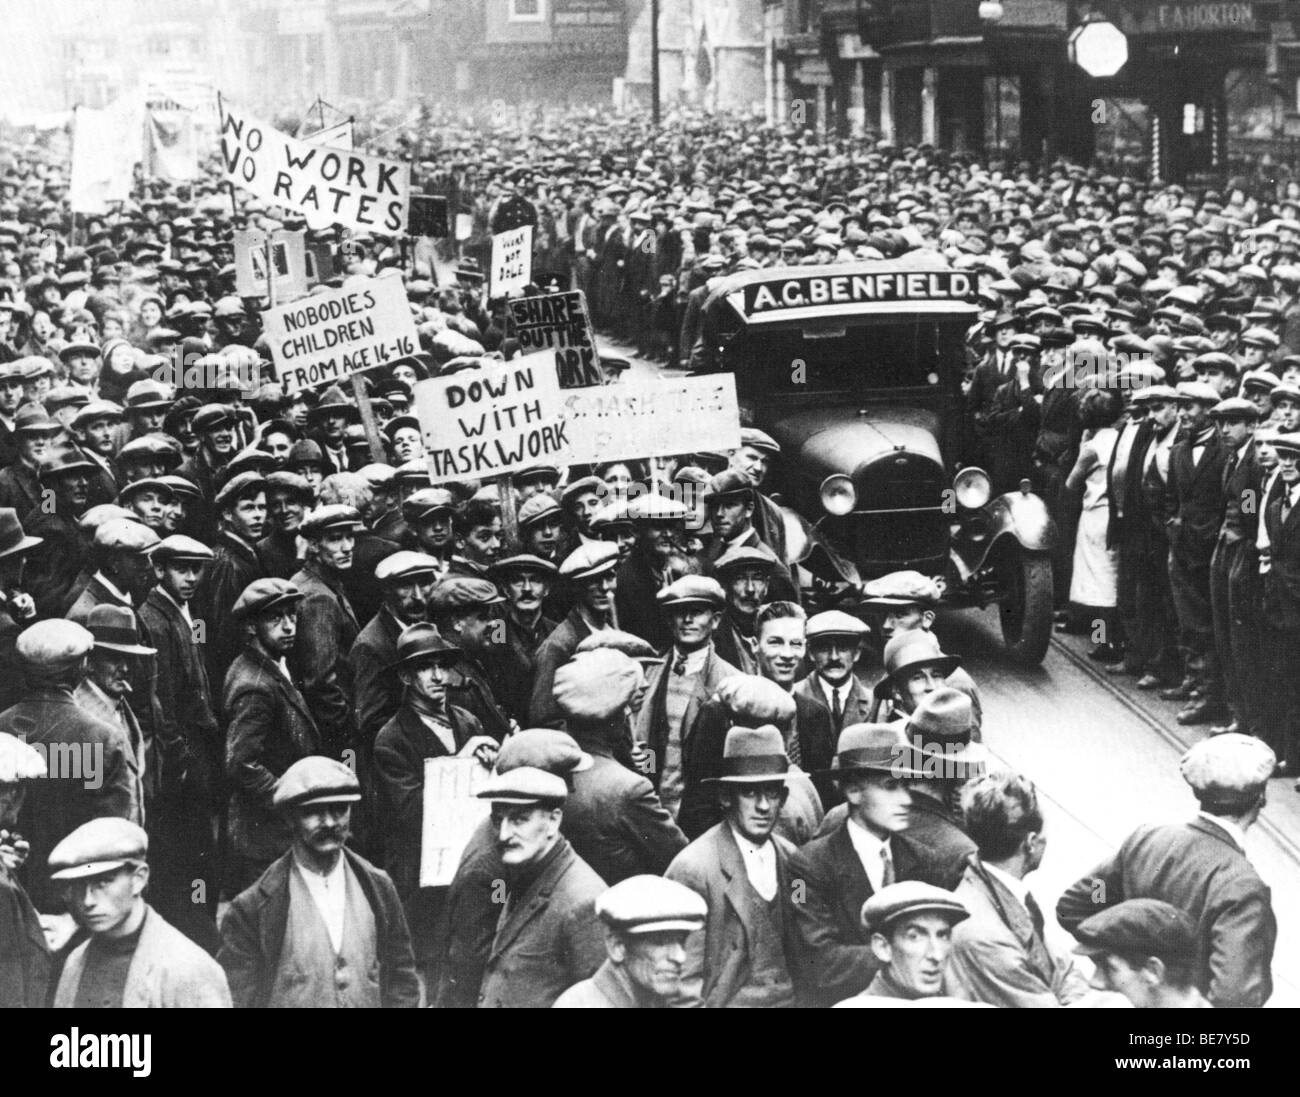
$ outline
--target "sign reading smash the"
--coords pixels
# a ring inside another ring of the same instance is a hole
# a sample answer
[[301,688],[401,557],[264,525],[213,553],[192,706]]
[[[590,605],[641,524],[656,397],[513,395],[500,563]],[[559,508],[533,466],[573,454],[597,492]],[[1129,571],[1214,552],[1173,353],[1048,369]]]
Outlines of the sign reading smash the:
[[552,352],[542,352],[494,366],[417,382],[413,391],[415,409],[424,437],[424,445],[432,483],[500,476],[537,463],[564,463],[570,434],[561,418],[563,406]]
[[403,231],[409,217],[410,165],[400,161],[317,145],[285,135],[247,114],[233,112],[227,103],[219,99],[221,148],[226,179],[271,204],[303,212],[311,221],[339,224],[356,230],[395,234]]
[[265,311],[262,318],[278,376],[288,392],[345,379],[352,375],[416,353],[419,349],[418,337],[400,278],[361,279],[347,287]]
[[958,272],[890,272],[798,277],[754,283],[743,288],[745,314],[751,314],[824,305],[882,304],[932,300],[965,301],[975,288],[969,275]]
[[511,299],[509,303],[515,326],[515,333],[525,354],[548,349],[553,349],[560,385],[563,389],[603,384],[603,378],[599,363],[594,334],[586,307],[585,296],[580,290],[556,294]]
[[726,374],[641,381],[564,391],[564,415],[569,447],[564,463],[592,463],[695,452],[703,449],[725,451],[740,448],[740,427],[734,375]]

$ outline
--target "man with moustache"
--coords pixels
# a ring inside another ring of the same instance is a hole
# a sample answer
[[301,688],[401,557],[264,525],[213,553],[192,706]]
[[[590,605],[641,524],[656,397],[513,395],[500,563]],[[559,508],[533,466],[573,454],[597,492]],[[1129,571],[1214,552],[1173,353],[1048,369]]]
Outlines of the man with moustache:
[[868,626],[857,618],[838,610],[830,610],[813,616],[807,623],[806,636],[809,653],[814,666],[814,670],[794,687],[794,693],[808,698],[826,707],[830,713],[833,735],[838,736],[843,727],[866,721],[871,705],[871,696],[862,686],[855,673],[864,641],[870,632]]
[[225,970],[236,1008],[415,1008],[421,998],[408,928],[396,890],[388,875],[346,847],[352,805],[361,800],[360,787],[350,768],[332,759],[309,755],[288,768],[274,786],[272,802],[292,833],[292,845],[246,890],[234,898],[222,924],[218,961]]
[[357,532],[365,526],[356,508],[340,504],[320,506],[303,518],[299,531],[309,545],[302,567],[290,580],[303,597],[298,610],[299,638],[287,661],[302,683],[302,691],[322,737],[322,748],[332,756],[340,756],[343,750],[355,747],[356,723],[352,697],[351,669],[346,658],[360,630],[342,581],[351,570]]
[[747,674],[758,674],[756,620],[759,609],[768,602],[771,579],[779,563],[769,548],[761,545],[729,549],[713,563],[712,573],[722,586],[726,595],[726,606],[713,638],[718,657]]
[[659,495],[641,495],[629,503],[629,514],[637,530],[637,541],[618,569],[615,596],[620,627],[646,640],[657,650],[666,650],[672,639],[668,626],[658,608],[657,595],[674,580],[670,572],[670,562],[682,552],[688,509],[678,501]]
[[382,608],[359,633],[348,655],[354,691],[355,706],[361,743],[372,744],[378,731],[397,711],[401,698],[402,686],[394,667],[399,636],[406,627],[428,621],[428,602],[438,575],[439,561],[425,553],[402,550],[379,561],[374,575],[383,592]]
[[602,894],[596,902],[596,913],[603,923],[607,958],[594,975],[566,990],[555,1002],[553,1008],[667,1008],[681,996],[689,936],[703,928],[708,913],[704,901],[694,890],[652,874],[628,877]]
[[95,466],[91,489],[91,505],[111,502],[118,492],[120,473],[114,460],[120,424],[123,417],[122,409],[116,404],[109,401],[94,399],[78,410],[72,420],[72,429],[78,450]]
[[491,818],[505,875],[506,892],[477,999],[478,1008],[548,1008],[571,986],[593,976],[605,958],[603,938],[595,912],[595,901],[606,889],[599,876],[582,860],[559,830],[568,791],[564,778],[542,769],[524,766],[496,775],[475,795],[491,803]]
[[684,783],[683,750],[694,729],[698,714],[721,682],[740,671],[718,657],[712,646],[712,637],[720,620],[725,596],[717,581],[703,576],[684,576],[658,593],[657,600],[668,621],[673,643],[661,662],[648,673],[645,703],[640,707],[634,726],[634,738],[648,749],[653,768],[649,773],[664,806],[675,818],[680,807]]
[[550,559],[528,553],[520,553],[499,560],[490,570],[490,577],[506,597],[503,642],[490,653],[503,707],[520,719],[526,719],[535,681],[536,654],[542,643],[559,624],[545,614],[545,606],[559,569]]
[[682,982],[684,1004],[720,1008],[792,1008],[797,1000],[796,978],[801,977],[792,866],[793,845],[774,833],[787,792],[789,764],[779,730],[770,725],[757,728],[734,727],[727,733],[717,776],[711,778],[724,818],[681,851],[666,870],[665,877],[684,885],[704,898],[709,913],[703,931],[689,938]]
[[758,429],[746,427],[741,430],[741,446],[729,456],[729,468],[739,471],[748,478],[754,490],[754,509],[752,521],[759,540],[771,548],[778,561],[784,563],[787,559],[787,542],[784,519],[780,507],[760,490],[767,477],[774,459],[781,454],[781,446],[771,436]]
[[297,611],[302,595],[292,583],[278,579],[258,579],[245,588],[231,611],[236,623],[247,635],[246,646],[225,675],[221,710],[227,722],[225,765],[230,788],[228,885],[236,892],[247,886],[290,846],[291,835],[282,818],[273,810],[272,795],[277,779],[296,761],[319,752],[320,736],[306,702],[294,681],[285,659],[296,644],[298,632]]

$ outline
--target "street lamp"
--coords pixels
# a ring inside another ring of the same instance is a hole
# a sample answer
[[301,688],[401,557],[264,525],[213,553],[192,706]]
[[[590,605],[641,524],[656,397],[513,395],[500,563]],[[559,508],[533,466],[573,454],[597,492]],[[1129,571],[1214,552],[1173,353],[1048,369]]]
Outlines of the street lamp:
[[1083,24],[1072,31],[1067,41],[1070,60],[1094,78],[1104,78],[1113,76],[1126,64],[1128,57],[1127,38],[1119,28],[1106,20],[1095,20]]

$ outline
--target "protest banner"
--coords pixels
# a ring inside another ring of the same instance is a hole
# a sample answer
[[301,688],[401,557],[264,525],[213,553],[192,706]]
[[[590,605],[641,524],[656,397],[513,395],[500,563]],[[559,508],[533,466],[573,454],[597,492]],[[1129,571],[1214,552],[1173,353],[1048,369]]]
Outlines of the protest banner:
[[601,462],[688,453],[700,450],[725,451],[740,448],[739,414],[733,374],[725,374],[628,382],[563,391],[564,417],[569,448],[562,460],[568,464]]
[[272,204],[302,212],[310,224],[333,223],[358,231],[394,234],[402,232],[409,218],[410,166],[399,160],[326,147],[288,136],[243,111],[234,111],[219,97],[221,148],[225,178],[235,185]]
[[338,381],[419,351],[419,342],[401,279],[391,277],[357,280],[342,288],[263,311],[263,323],[278,376],[288,392]]
[[490,777],[490,771],[474,758],[441,757],[425,759],[419,881],[420,887],[442,887],[451,883],[465,848],[477,827],[490,812],[490,802],[476,798],[475,794]]
[[[262,230],[238,231],[234,234],[236,291],[242,297],[273,297],[276,301],[285,302],[307,294],[309,275],[304,233],[278,230],[269,237]],[[268,293],[268,274],[274,270],[273,283]]]
[[352,150],[354,146],[354,121],[350,118],[344,121],[324,128],[312,134],[298,138],[306,143],[340,149]]
[[494,298],[505,297],[524,288],[531,280],[533,226],[527,225],[493,235],[489,283],[489,297]]
[[417,382],[413,391],[414,410],[421,425],[432,483],[501,476],[536,463],[560,462],[569,442],[561,418],[562,398],[551,352],[544,352],[485,368]]
[[512,299],[509,303],[515,326],[515,333],[525,354],[550,349],[554,351],[559,384],[563,389],[603,384],[595,338],[584,295],[580,290],[563,293]]

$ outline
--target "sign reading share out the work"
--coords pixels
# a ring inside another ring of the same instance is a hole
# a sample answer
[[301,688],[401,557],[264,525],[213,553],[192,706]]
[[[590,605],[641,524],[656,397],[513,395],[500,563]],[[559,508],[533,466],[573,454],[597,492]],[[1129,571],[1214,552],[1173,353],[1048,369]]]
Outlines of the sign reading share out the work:
[[553,352],[545,351],[497,365],[417,382],[413,390],[415,411],[421,425],[432,483],[497,477],[537,463],[563,464],[568,447],[567,425],[562,419],[563,405]]
[[262,314],[278,377],[288,392],[344,380],[352,375],[416,353],[419,349],[418,337],[401,279],[387,277],[375,279],[358,279],[343,288],[270,309]]

